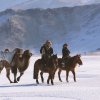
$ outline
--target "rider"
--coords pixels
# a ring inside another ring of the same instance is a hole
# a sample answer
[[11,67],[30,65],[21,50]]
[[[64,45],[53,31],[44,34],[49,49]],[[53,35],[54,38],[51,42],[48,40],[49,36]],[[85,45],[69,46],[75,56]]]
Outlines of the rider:
[[51,46],[52,44],[50,40],[47,40],[45,43],[45,45],[44,43],[40,50],[40,52],[42,56],[42,60],[43,62],[42,63],[46,66],[47,63],[48,65],[48,62],[51,57],[53,53],[53,48]]
[[62,59],[64,64],[67,62],[70,57],[69,53],[70,55],[70,52],[68,48],[68,44],[66,42],[64,45],[63,43],[62,54]]

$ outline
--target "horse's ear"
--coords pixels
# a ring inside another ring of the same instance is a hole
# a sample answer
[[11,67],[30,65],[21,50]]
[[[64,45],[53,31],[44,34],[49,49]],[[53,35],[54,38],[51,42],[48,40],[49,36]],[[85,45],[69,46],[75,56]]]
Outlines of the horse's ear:
[[78,54],[79,57],[81,57],[81,54]]
[[31,56],[34,54],[30,53],[30,57]]

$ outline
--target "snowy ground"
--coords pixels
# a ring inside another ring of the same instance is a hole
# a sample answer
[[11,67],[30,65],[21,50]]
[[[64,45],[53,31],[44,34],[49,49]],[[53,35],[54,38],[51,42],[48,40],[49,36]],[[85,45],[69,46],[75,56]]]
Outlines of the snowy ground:
[[[65,77],[65,72],[63,71],[61,75],[63,82],[59,82],[57,75],[57,73],[56,72],[56,77],[54,81],[55,85],[48,85],[46,84],[47,74],[44,74],[45,79],[45,83],[43,84],[40,80],[40,84],[38,86],[35,81],[34,79],[33,81],[33,67],[34,61],[38,58],[36,57],[32,57],[31,60],[29,68],[27,69],[20,82],[15,84],[10,84],[5,75],[6,74],[5,70],[3,70],[0,76],[0,100],[41,100],[39,99],[46,100],[82,100],[100,100],[100,56],[84,56],[82,57],[83,65],[79,67],[78,66],[76,70],[77,74],[76,73],[77,78],[77,82],[75,83],[73,80],[72,73],[70,73],[69,82],[69,83],[66,82]],[[11,78],[13,78],[12,75],[11,73]]]

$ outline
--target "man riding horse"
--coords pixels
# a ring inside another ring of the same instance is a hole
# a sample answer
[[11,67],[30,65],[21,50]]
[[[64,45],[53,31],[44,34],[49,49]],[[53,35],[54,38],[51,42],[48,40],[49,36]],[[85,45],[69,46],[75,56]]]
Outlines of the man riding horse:
[[70,55],[70,51],[69,51],[67,43],[66,42],[63,46],[62,51],[62,61],[64,65],[67,63],[70,57],[69,53]]
[[42,62],[45,67],[48,63],[49,61],[49,60],[53,54],[53,48],[50,46],[52,45],[51,41],[47,40],[45,44],[44,43],[40,50],[40,52],[42,56]]

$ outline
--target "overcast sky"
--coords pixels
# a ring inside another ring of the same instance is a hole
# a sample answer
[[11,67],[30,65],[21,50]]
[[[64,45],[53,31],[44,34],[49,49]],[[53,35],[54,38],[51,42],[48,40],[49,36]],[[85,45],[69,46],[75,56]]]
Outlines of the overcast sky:
[[[8,8],[10,8],[17,4],[19,4],[26,1],[40,1],[38,0],[0,0],[0,11],[4,10]],[[73,3],[78,2],[81,4],[93,3],[97,2],[96,3],[100,2],[100,0],[59,0],[59,1],[68,3],[75,2]]]
[[0,10],[4,10],[5,8],[9,8],[17,4],[19,4],[25,1],[29,1],[27,0],[0,0]]

